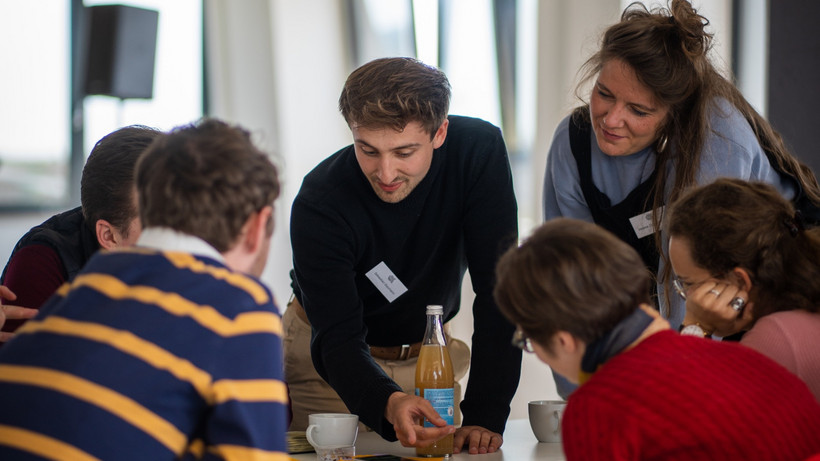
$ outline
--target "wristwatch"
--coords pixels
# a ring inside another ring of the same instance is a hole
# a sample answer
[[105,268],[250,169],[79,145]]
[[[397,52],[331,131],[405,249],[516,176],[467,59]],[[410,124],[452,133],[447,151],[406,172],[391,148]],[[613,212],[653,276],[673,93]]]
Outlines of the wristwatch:
[[698,322],[694,324],[688,325],[683,326],[679,333],[682,335],[687,335],[700,337],[707,338],[711,337],[711,333],[707,333]]

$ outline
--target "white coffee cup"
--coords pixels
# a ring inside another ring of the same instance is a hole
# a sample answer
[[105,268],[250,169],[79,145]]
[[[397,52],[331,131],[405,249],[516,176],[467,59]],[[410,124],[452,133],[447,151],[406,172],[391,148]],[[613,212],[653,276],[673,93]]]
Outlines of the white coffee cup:
[[306,437],[311,445],[317,449],[321,448],[352,447],[355,443],[358,431],[358,416],[353,414],[333,413],[309,414],[309,425],[306,430]]
[[529,402],[528,407],[530,424],[534,434],[539,442],[561,442],[561,423],[564,410],[566,406],[566,401],[560,400],[541,400]]

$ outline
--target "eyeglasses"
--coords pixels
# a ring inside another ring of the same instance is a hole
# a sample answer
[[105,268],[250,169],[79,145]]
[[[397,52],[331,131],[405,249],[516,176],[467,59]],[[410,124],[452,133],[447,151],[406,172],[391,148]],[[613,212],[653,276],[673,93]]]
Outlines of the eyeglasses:
[[531,341],[526,335],[519,327],[516,330],[512,338],[511,344],[516,347],[524,351],[529,353],[533,353],[534,349]]
[[672,284],[674,288],[677,293],[682,299],[686,300],[687,296],[686,297],[686,292],[691,286],[691,284],[687,284],[676,277],[673,279]]
[[706,280],[698,282],[685,282],[680,280],[679,278],[675,277],[672,281],[673,287],[677,293],[682,299],[687,300],[687,292],[693,288],[702,284],[706,282]]

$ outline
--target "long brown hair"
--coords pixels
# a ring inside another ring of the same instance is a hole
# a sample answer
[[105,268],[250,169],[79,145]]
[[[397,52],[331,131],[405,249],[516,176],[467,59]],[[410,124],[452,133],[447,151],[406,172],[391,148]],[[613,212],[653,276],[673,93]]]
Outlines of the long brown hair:
[[692,189],[683,195],[668,208],[669,235],[685,239],[690,245],[692,261],[715,277],[721,277],[737,267],[746,269],[752,280],[753,286],[749,300],[755,303],[753,313],[755,320],[770,313],[783,310],[801,309],[813,312],[820,310],[820,227],[804,231],[791,203],[783,198],[773,186],[764,183],[748,182],[737,179],[722,178],[710,184]]

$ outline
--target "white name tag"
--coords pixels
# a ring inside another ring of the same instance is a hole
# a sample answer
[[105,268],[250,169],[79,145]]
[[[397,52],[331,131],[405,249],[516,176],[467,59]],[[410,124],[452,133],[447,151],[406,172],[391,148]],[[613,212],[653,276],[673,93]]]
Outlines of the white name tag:
[[[656,231],[652,221],[652,210],[630,218],[630,222],[636,235],[639,239],[655,233]],[[658,210],[662,217],[662,215],[665,209],[665,205]]]
[[384,262],[381,262],[365,274],[367,277],[390,303],[407,291],[406,287],[385,264]]

